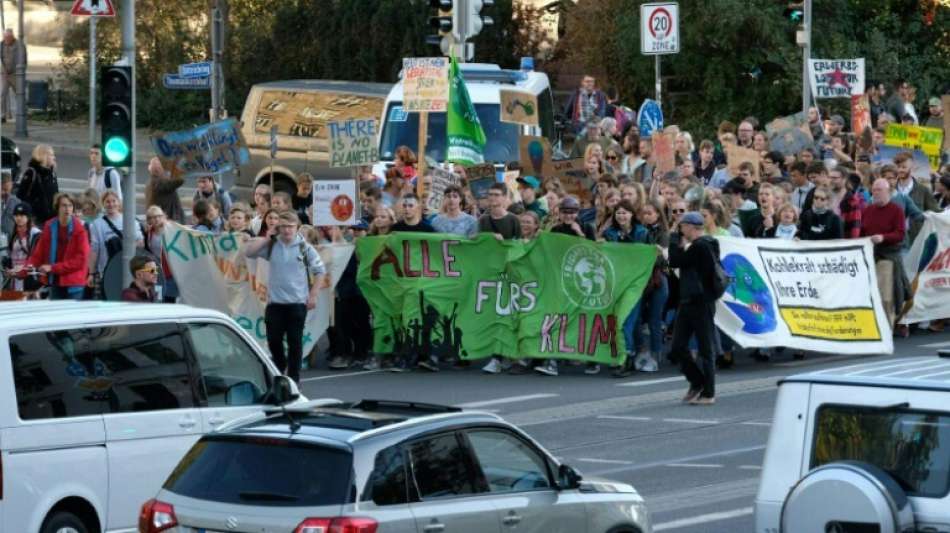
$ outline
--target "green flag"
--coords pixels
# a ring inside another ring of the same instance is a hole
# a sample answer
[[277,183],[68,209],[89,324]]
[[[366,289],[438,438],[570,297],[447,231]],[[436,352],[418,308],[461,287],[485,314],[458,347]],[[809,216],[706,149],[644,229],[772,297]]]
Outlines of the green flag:
[[656,254],[655,247],[638,244],[597,243],[565,235],[546,233],[529,242],[496,240],[492,235],[482,234],[472,241],[444,235],[406,233],[363,238],[356,242],[359,261],[358,283],[372,310],[374,326],[374,352],[427,357],[474,359],[492,356],[574,359],[619,365],[633,347],[624,347],[621,325],[636,304],[650,277]]
[[484,150],[486,142],[486,138],[455,57],[450,57],[449,84],[449,100],[447,112],[447,128],[448,144],[447,161],[457,163],[468,166],[484,162]]

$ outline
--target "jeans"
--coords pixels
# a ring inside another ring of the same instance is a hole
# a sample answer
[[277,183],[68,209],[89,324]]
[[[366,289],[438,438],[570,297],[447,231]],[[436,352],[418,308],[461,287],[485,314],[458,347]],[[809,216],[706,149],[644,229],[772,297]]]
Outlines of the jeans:
[[82,300],[84,293],[84,286],[73,286],[67,287],[55,286],[50,288],[50,300]]
[[[307,311],[305,304],[289,304],[269,303],[265,310],[265,321],[267,341],[272,358],[278,369],[299,384],[302,356],[303,332],[306,319]],[[285,336],[287,344],[287,352],[285,356],[284,341]]]
[[[640,302],[640,315],[648,325],[650,338],[650,351],[654,354],[662,353],[663,346],[663,314],[669,294],[669,288],[667,279],[665,275],[660,275],[660,285],[644,295]],[[643,337],[639,333],[641,328],[635,328],[634,340],[637,352],[643,344]]]
[[640,315],[643,299],[640,299],[624,321],[622,327],[626,349],[628,354],[636,353],[635,351],[638,344],[643,344],[636,342],[637,331],[639,328]]
[[350,361],[362,361],[367,357],[372,346],[372,327],[370,323],[370,308],[364,297],[359,295],[335,299],[335,310],[336,324],[332,329],[333,333],[330,337],[330,351],[334,357],[340,357]]
[[[671,352],[673,359],[679,362],[682,373],[690,384],[690,389],[701,389],[703,398],[711,398],[715,396],[715,328],[714,324],[715,302],[689,302],[680,304],[674,328]],[[693,359],[688,348],[689,339],[695,334],[699,349],[697,359]]]

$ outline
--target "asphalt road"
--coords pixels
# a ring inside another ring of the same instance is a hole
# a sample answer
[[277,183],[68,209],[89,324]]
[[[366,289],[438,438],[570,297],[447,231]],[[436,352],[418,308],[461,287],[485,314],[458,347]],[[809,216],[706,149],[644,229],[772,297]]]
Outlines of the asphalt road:
[[776,397],[776,382],[783,376],[865,360],[916,355],[936,355],[937,347],[950,348],[950,333],[934,334],[918,333],[907,339],[897,339],[894,356],[854,356],[811,354],[803,361],[792,361],[788,352],[763,365],[740,355],[735,368],[719,373],[716,405],[709,407],[688,406],[679,401],[687,386],[676,370],[666,363],[658,374],[641,374],[625,379],[612,379],[606,371],[596,376],[583,375],[583,368],[561,364],[561,376],[523,375],[489,375],[479,372],[479,364],[465,370],[444,370],[437,374],[312,370],[304,372],[301,388],[309,398],[329,397],[342,399],[381,398],[450,404],[473,409],[490,410],[523,428],[557,456],[586,475],[606,477],[633,484],[648,501],[656,530],[680,533],[733,533],[753,531],[752,506]]

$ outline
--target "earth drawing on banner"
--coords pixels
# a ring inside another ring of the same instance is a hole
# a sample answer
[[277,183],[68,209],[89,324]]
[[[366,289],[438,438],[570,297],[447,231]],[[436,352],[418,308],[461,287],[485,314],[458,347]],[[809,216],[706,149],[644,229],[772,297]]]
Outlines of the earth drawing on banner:
[[744,257],[738,254],[729,254],[722,258],[723,268],[731,281],[726,292],[733,300],[726,298],[722,302],[743,321],[743,331],[752,334],[770,333],[776,329],[776,312],[769,288],[750,262]]

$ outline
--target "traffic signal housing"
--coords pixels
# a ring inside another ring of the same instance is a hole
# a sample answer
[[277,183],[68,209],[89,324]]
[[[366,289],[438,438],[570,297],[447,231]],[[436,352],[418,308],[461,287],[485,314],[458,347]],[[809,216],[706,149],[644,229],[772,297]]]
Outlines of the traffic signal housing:
[[427,36],[426,40],[427,44],[439,47],[443,54],[448,54],[453,36],[453,31],[457,30],[454,7],[454,0],[429,0],[430,7],[436,10],[436,14],[429,19],[429,24],[439,33]]
[[460,26],[459,30],[462,34],[462,42],[475,37],[481,32],[483,28],[494,24],[493,18],[481,14],[482,8],[494,6],[494,0],[466,0],[465,5],[464,21]]
[[132,71],[130,66],[107,66],[102,69],[101,76],[101,139],[103,162],[104,166],[121,167],[130,167],[132,163]]

